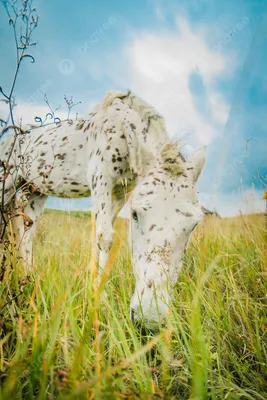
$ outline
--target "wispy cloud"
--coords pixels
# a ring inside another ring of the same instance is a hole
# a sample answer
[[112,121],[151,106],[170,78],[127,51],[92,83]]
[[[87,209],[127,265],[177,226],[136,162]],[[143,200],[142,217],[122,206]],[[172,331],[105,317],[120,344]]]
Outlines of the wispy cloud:
[[[218,126],[224,123],[227,117],[228,104],[214,86],[214,81],[222,75],[226,76],[233,72],[237,64],[236,60],[232,56],[224,54],[215,54],[206,41],[202,30],[193,31],[185,18],[176,20],[177,31],[170,33],[157,33],[153,32],[135,33],[132,39],[122,51],[120,57],[123,61],[119,67],[115,61],[109,65],[105,73],[122,86],[129,87],[160,110],[164,116],[171,136],[178,136],[186,129],[193,133],[193,140],[197,145],[210,143],[218,133]],[[200,77],[207,96],[203,101],[209,102],[210,115],[208,120],[196,106],[194,93],[190,85],[190,77],[195,73]],[[230,73],[228,66],[230,62],[232,67]],[[118,53],[114,56],[118,59]]]

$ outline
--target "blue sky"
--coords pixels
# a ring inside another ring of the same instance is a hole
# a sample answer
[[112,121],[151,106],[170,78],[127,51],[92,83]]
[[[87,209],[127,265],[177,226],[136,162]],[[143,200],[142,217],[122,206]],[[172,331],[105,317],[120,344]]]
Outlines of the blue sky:
[[[253,0],[218,1],[212,0],[180,0],[92,1],[40,0],[35,2],[40,19],[35,35],[38,45],[31,51],[37,61],[33,64],[25,62],[21,71],[16,89],[17,115],[23,115],[25,122],[31,122],[36,114],[44,115],[46,110],[43,99],[44,91],[53,106],[64,105],[63,95],[74,96],[75,100],[83,102],[75,109],[81,114],[85,113],[111,89],[125,90],[129,88],[158,108],[165,117],[169,133],[173,137],[185,136],[189,151],[203,144],[208,144],[208,161],[199,185],[203,204],[216,209],[224,215],[236,214],[240,208],[244,211],[256,211],[265,207],[261,199],[264,188],[258,176],[266,177],[267,127],[267,77],[266,73],[267,55],[267,1]],[[0,12],[0,85],[7,90],[13,77],[14,54],[11,30],[2,6]],[[88,199],[68,202],[49,198],[47,205],[51,207],[86,208],[91,204]],[[1,104],[0,117],[6,112]]]

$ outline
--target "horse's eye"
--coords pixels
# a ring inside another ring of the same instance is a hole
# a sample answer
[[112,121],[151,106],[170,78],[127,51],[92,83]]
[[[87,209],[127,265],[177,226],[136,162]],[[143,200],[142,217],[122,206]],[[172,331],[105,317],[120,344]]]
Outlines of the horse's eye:
[[137,223],[138,221],[138,216],[136,211],[134,209],[132,212],[132,217]]

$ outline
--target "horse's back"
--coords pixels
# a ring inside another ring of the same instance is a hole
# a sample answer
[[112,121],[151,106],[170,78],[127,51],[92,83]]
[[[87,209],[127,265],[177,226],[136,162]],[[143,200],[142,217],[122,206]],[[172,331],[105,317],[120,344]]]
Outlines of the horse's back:
[[38,128],[25,135],[22,151],[22,157],[23,161],[21,167],[22,176],[24,180],[33,182],[43,194],[62,197],[81,197],[90,195],[90,176],[100,171],[106,171],[114,182],[132,176],[132,170],[136,171],[139,167],[140,153],[140,146],[147,146],[155,156],[158,148],[166,139],[164,120],[156,110],[141,99],[134,95],[119,93],[111,93],[86,116],[72,123],[65,121],[55,126]]
[[48,195],[68,197],[82,197],[90,194],[88,188],[87,177],[88,155],[89,151],[88,146],[88,136],[84,130],[76,129],[79,124],[69,124],[67,121],[51,128],[43,127],[35,129],[25,137],[22,153],[23,153],[22,175],[25,180],[33,182],[40,190],[39,191]]

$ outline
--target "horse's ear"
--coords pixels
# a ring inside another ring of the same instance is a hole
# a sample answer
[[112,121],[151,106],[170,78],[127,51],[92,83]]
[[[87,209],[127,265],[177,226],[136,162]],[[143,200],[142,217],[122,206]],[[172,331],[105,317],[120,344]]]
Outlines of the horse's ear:
[[204,146],[192,153],[190,156],[187,162],[189,171],[190,170],[192,170],[193,178],[195,182],[197,181],[201,173],[206,161],[206,146]]
[[162,168],[167,171],[172,175],[179,175],[183,173],[184,169],[184,163],[185,159],[179,151],[180,147],[180,141],[175,141],[173,142],[167,143],[162,146],[160,150],[160,161],[162,165]]

